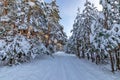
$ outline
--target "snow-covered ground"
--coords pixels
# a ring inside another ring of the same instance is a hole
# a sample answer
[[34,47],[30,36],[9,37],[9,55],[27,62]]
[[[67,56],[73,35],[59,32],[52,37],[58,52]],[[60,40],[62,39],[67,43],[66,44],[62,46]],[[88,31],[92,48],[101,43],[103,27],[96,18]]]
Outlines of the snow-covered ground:
[[88,61],[80,59],[77,58],[73,55],[64,54],[63,52],[59,52],[54,55],[54,58],[49,56],[40,56],[35,60],[32,61],[28,63],[24,63],[24,64],[11,67],[1,67],[0,70],[0,80],[120,80],[120,77],[118,77],[110,72],[104,71],[100,69],[101,68],[96,65],[89,62],[91,61]]

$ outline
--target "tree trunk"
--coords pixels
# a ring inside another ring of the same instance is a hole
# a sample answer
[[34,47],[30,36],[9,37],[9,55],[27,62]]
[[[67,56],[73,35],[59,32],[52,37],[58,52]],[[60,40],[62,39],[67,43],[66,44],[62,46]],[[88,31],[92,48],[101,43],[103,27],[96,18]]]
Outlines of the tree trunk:
[[[8,2],[7,0],[4,0],[4,9],[3,14],[4,16],[8,14],[8,8],[7,10]],[[4,26],[6,22],[7,21],[3,21]]]
[[82,48],[82,58],[85,58],[84,50]]
[[[8,4],[7,0],[4,0],[4,7],[7,7],[8,5]],[[7,9],[4,9],[4,15],[7,15],[8,11]]]
[[87,58],[89,61],[90,58],[89,53],[87,53]]
[[79,47],[79,43],[77,39],[77,57],[80,58],[80,54]]
[[114,66],[114,57],[112,55],[111,51],[109,51],[110,59],[112,72],[114,72],[115,71]]
[[77,57],[80,58],[80,54],[79,47],[77,44]]
[[118,59],[117,55],[117,51],[115,51],[115,56],[116,60],[115,64],[116,62],[116,72],[118,68],[118,62],[117,57]]
[[116,70],[120,70],[120,64],[119,53],[117,52],[115,53],[116,59]]
[[118,70],[120,70],[120,53],[118,53]]
[[95,54],[91,53],[91,59],[93,63],[95,60],[94,55]]
[[96,59],[96,64],[98,65],[100,62],[100,55],[97,54]]

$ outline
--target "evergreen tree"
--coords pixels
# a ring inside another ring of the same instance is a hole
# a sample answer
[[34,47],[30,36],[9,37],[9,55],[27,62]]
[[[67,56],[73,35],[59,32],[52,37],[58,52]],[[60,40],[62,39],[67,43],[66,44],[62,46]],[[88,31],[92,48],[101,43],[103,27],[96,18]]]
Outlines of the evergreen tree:
[[59,15],[59,10],[57,4],[56,6],[56,1],[54,0],[50,3],[45,5],[47,5],[46,8],[47,6],[46,10],[47,14],[46,20],[47,18],[47,24],[48,28],[46,34],[47,38],[46,43],[46,48],[47,46],[50,50],[51,48],[52,54],[55,50],[54,51],[55,48],[56,46],[57,48],[57,44],[59,44],[64,45],[66,41],[66,35],[63,31],[63,26],[59,24],[59,20],[61,19]]
[[[42,54],[49,54],[54,52],[55,45],[56,47],[58,42],[60,45],[64,45],[66,41],[66,36],[64,32],[63,31],[63,26],[60,25],[59,22],[60,19],[58,6],[56,5],[56,1],[52,1],[51,3],[47,3],[41,0],[2,0],[0,3],[1,8],[0,11],[0,26],[1,24],[0,31],[0,41],[4,42],[5,43],[0,43],[1,47],[0,45],[0,57],[2,61],[9,65],[15,64],[19,64],[19,63],[31,60],[31,58],[35,58],[37,55]],[[56,44],[55,41],[55,40],[57,40]]]
[[[117,0],[101,0],[100,4],[101,3],[103,7],[103,11],[99,11],[95,8],[93,4],[92,4],[87,0],[86,0],[85,7],[85,8],[81,14],[78,8],[78,13],[76,18],[74,22],[72,33],[72,35],[68,42],[66,46],[68,46],[67,51],[76,53],[78,57],[83,57],[86,55],[89,60],[90,56],[93,62],[96,61],[96,64],[101,63],[103,63],[107,55],[109,55],[110,60],[111,64],[112,71],[114,72],[115,68],[115,66],[117,66],[116,69],[118,69],[120,68],[119,63],[120,65],[119,52],[119,45],[120,41],[119,34],[119,28],[120,24],[119,22],[120,18],[119,7],[119,1]],[[73,48],[74,50],[70,49]],[[115,61],[115,65],[114,63]],[[73,44],[70,44],[71,43]]]
[[90,49],[88,48],[91,46],[90,43],[90,34],[94,33],[93,32],[92,28],[93,28],[95,27],[91,27],[91,26],[96,19],[98,14],[98,12],[96,8],[95,9],[94,5],[87,1],[86,1],[85,5],[85,9],[84,9],[82,14],[80,14],[79,8],[78,11],[77,16],[74,22],[73,28],[72,32],[74,33],[72,35],[74,39],[74,43],[76,43],[73,45],[77,45],[75,47],[77,50],[77,54],[79,57],[83,57],[84,58],[86,54],[87,54]]
[[114,72],[115,69],[114,68],[115,65],[114,64],[115,60],[114,62],[115,58],[114,55],[116,55],[116,58],[117,62],[116,62],[118,69],[119,67],[119,61],[118,57],[119,53],[117,55],[116,49],[119,45],[119,29],[120,23],[119,22],[120,18],[119,14],[120,16],[119,9],[119,0],[101,0],[101,3],[103,7],[103,12],[105,17],[104,22],[104,28],[108,29],[106,30],[106,34],[109,34],[109,37],[106,39],[110,41],[106,44],[111,48],[108,50],[107,50],[110,56],[111,64],[112,71]]

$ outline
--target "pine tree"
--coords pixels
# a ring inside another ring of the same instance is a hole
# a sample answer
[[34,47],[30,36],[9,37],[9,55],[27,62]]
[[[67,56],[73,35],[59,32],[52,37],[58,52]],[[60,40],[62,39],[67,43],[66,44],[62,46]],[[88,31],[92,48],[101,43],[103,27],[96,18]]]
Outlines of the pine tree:
[[66,41],[66,35],[63,31],[63,27],[60,23],[59,25],[59,20],[61,19],[59,15],[58,5],[57,7],[56,2],[55,0],[53,1],[50,3],[45,5],[47,5],[46,8],[47,18],[46,16],[47,20],[47,24],[48,28],[46,34],[47,39],[46,42],[46,48],[47,46],[50,50],[51,48],[52,53],[56,50],[52,50],[56,47],[57,47],[57,44],[64,45]]
[[114,58],[115,53],[116,53],[116,55],[117,63],[116,63],[118,68],[119,68],[118,63],[119,65],[119,60],[117,55],[118,55],[116,52],[112,52],[113,51],[117,51],[115,49],[118,47],[119,43],[119,36],[118,38],[119,34],[118,31],[119,33],[119,27],[118,26],[120,25],[119,22],[120,18],[119,15],[120,15],[119,11],[119,7],[118,4],[119,6],[119,1],[117,0],[110,0],[112,1],[106,0],[101,0],[101,3],[103,7],[103,10],[105,18],[104,22],[104,26],[107,30],[106,29],[107,33],[109,29],[112,33],[109,32],[108,34],[113,36],[109,36],[110,42],[106,45],[109,45],[110,49],[108,51],[110,56],[111,64],[112,71],[113,73],[115,69],[114,68],[115,64],[114,66],[115,56]]
[[[59,22],[60,19],[58,6],[56,5],[56,1],[52,1],[51,3],[47,3],[43,1],[39,0],[2,0],[0,3],[1,8],[0,11],[0,26],[1,24],[0,31],[0,37],[1,37],[0,41],[4,42],[2,43],[0,43],[2,46],[0,46],[0,57],[2,61],[9,65],[15,64],[19,64],[19,63],[28,61],[40,54],[49,54],[54,52],[55,51],[54,49],[58,42],[60,45],[64,45],[66,41],[66,36],[64,32],[63,31],[63,26],[60,25]],[[56,44],[55,41],[55,40],[57,40]]]
[[[72,52],[77,53],[77,56],[80,57],[82,56],[84,59],[84,55],[87,55],[89,60],[90,57],[90,55],[93,62],[96,61],[96,64],[103,63],[104,63],[105,58],[108,54],[110,59],[111,64],[111,68],[114,73],[115,67],[114,63],[114,61],[117,67],[116,68],[119,69],[120,65],[119,67],[120,62],[119,55],[118,50],[119,52],[119,44],[120,40],[119,35],[119,25],[120,27],[119,21],[120,17],[119,8],[119,1],[117,0],[101,0],[101,3],[103,7],[103,11],[99,11],[95,8],[93,4],[92,4],[87,0],[86,0],[85,7],[85,8],[81,14],[79,12],[80,12],[78,8],[78,12],[78,13],[76,18],[74,22],[72,33],[72,35],[68,41],[67,45],[65,46],[68,46],[67,51],[69,51],[70,53],[70,49],[73,48],[74,50]],[[72,41],[72,44],[70,44],[71,42],[69,41]]]
[[79,8],[78,11],[77,16],[74,22],[73,28],[72,33],[73,31],[73,35],[72,35],[74,39],[74,43],[76,44],[73,44],[77,46],[75,46],[77,50],[77,54],[79,57],[83,57],[84,58],[86,54],[88,54],[89,47],[91,46],[90,43],[90,34],[94,33],[93,32],[91,25],[92,25],[95,20],[96,20],[98,11],[97,10],[94,6],[94,5],[87,1],[86,1],[85,5],[85,9],[84,9],[82,14],[80,14]]

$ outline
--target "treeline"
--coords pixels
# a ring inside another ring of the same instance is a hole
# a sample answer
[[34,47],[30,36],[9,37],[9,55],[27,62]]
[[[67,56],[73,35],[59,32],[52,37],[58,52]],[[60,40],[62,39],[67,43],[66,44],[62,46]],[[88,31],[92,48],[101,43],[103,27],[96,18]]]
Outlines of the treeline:
[[42,54],[47,54],[51,55],[53,53],[57,50],[58,50],[65,44],[66,40],[66,35],[63,31],[63,27],[60,23],[59,25],[59,20],[61,19],[59,15],[59,9],[57,5],[55,0],[54,0],[50,3],[47,3],[42,0],[0,0],[0,62],[4,64],[4,65],[8,65],[17,64],[28,61],[31,59],[35,58],[37,55]]
[[83,11],[81,13],[79,8],[78,11],[75,21],[74,19],[74,23],[72,31],[72,35],[69,39],[66,45],[66,52],[72,53],[76,54],[79,58],[84,58],[86,57],[93,62],[94,62],[97,64],[106,63],[106,60],[111,63],[111,68],[113,73],[116,70],[120,70],[120,0],[100,0],[100,4],[102,5],[103,9],[102,11],[98,11],[94,5],[95,4],[93,4],[87,0],[84,6],[85,7]]

